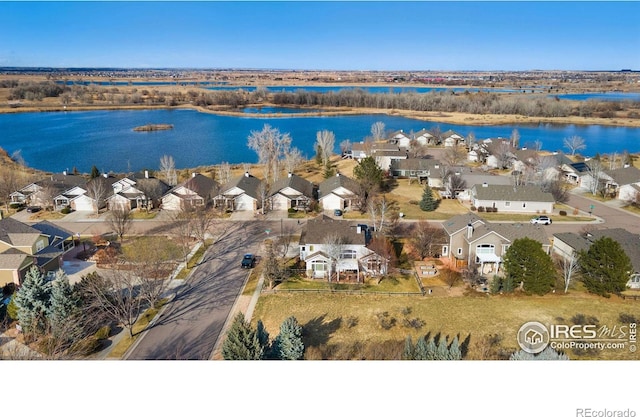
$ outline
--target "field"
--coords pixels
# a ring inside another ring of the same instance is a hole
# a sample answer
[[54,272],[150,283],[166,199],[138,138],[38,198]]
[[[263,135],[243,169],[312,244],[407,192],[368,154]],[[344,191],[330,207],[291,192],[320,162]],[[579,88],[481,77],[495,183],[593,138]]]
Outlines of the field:
[[[494,348],[500,351],[509,352],[517,349],[516,335],[521,325],[529,321],[538,321],[545,324],[571,324],[571,319],[578,314],[597,318],[599,325],[620,326],[619,317],[621,313],[640,318],[640,301],[625,300],[615,297],[607,299],[576,291],[567,295],[550,294],[545,296],[505,295],[492,296],[483,294],[456,296],[440,295],[414,296],[347,295],[324,293],[317,294],[283,293],[261,295],[252,319],[253,326],[261,319],[272,337],[278,333],[280,323],[293,314],[308,332],[303,332],[307,353],[317,355],[318,350],[333,352],[342,359],[360,359],[353,351],[355,345],[366,351],[366,345],[380,345],[390,341],[396,346],[402,346],[406,337],[411,336],[414,343],[420,336],[440,334],[452,338],[457,335],[466,348],[466,359],[487,359],[487,348],[482,339],[498,334],[502,339]],[[638,354],[624,350],[608,350],[584,356],[571,351],[566,352],[571,359],[596,359],[619,360],[639,359]],[[425,322],[421,328],[404,327],[405,319]],[[387,324],[395,320],[395,324],[388,329],[382,328],[385,320]]]

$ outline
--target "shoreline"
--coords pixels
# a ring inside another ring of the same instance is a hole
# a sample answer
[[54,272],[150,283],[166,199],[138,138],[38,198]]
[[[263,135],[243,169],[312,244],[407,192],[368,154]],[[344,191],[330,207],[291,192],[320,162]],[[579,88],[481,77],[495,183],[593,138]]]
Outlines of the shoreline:
[[[480,126],[522,124],[534,125],[544,123],[563,125],[598,125],[602,126],[640,128],[640,119],[604,118],[571,116],[567,117],[533,117],[518,115],[457,113],[453,112],[423,112],[407,110],[366,108],[311,108],[314,112],[292,114],[288,113],[243,113],[240,109],[236,111],[225,108],[204,108],[191,104],[186,104],[177,106],[123,105],[111,106],[107,105],[85,106],[40,106],[8,107],[0,108],[0,114],[91,111],[130,110],[161,110],[184,109],[225,116],[261,118],[267,119],[276,118],[337,116],[382,114],[438,123],[473,126]],[[277,106],[267,103],[260,106]]]

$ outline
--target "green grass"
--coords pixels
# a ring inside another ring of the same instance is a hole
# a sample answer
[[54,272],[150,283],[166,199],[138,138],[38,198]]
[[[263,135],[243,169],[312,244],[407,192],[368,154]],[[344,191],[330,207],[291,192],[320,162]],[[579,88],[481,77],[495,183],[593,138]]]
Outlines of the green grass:
[[[475,343],[483,337],[493,334],[502,335],[501,346],[506,349],[517,349],[516,335],[521,325],[529,321],[537,321],[547,324],[567,322],[578,313],[597,317],[599,323],[611,327],[619,324],[618,319],[620,312],[640,317],[640,301],[623,300],[615,296],[609,299],[577,292],[567,294],[551,294],[544,296],[507,295],[501,296],[491,296],[479,294],[475,296],[415,296],[351,295],[332,293],[287,293],[263,294],[258,301],[252,320],[255,327],[257,320],[262,320],[268,332],[275,334],[283,320],[292,315],[303,325],[313,326],[319,330],[305,337],[305,346],[316,346],[324,344],[343,345],[354,343],[381,342],[387,340],[403,341],[408,335],[415,339],[428,333],[434,334],[457,335],[463,340],[469,338],[469,358],[474,358],[478,353]],[[636,359],[640,357],[627,351],[608,350],[597,354],[596,359]],[[407,328],[401,325],[403,313],[408,307],[412,311],[410,316],[422,319],[426,324],[420,329]],[[384,312],[397,319],[397,324],[389,330],[383,330],[376,315]],[[347,318],[357,318],[357,325],[350,327],[344,324]],[[570,359],[581,359],[569,351]]]
[[348,291],[350,290],[368,292],[372,293],[381,292],[387,293],[391,292],[396,293],[416,293],[421,292],[415,278],[411,275],[398,275],[396,276],[386,276],[378,282],[377,278],[366,279],[364,283],[327,282],[326,280],[313,280],[301,278],[293,278],[281,283],[274,288],[277,290],[337,290]]
[[201,245],[200,247],[188,261],[186,267],[181,270],[176,276],[175,279],[184,279],[191,273],[192,269],[200,263],[205,252],[209,245]]
[[[537,214],[527,214],[505,213],[496,212],[496,213],[476,212],[478,216],[488,221],[495,222],[506,221],[510,221],[527,223]],[[577,216],[573,216],[569,211],[567,216],[552,215],[548,215],[553,222],[561,221],[565,222],[578,221],[594,221],[594,217]]]
[[148,212],[140,210],[136,210],[131,212],[131,218],[135,220],[148,220],[156,218],[157,212],[154,211]]

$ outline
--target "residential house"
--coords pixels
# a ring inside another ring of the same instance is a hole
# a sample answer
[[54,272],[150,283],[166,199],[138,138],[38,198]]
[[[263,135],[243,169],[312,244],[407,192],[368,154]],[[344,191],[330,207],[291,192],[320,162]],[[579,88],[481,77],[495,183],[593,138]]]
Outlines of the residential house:
[[32,183],[10,194],[11,202],[16,203],[23,203],[27,205],[45,207],[56,207],[55,198],[57,198],[60,204],[56,205],[58,209],[63,208],[62,204],[68,203],[69,199],[79,194],[86,185],[86,179],[81,176],[68,174],[66,171],[61,174],[53,174],[44,179]]
[[192,176],[187,180],[172,188],[163,195],[161,201],[161,206],[163,210],[178,211],[182,211],[189,208],[200,207],[204,207],[212,203],[220,190],[220,186],[218,182],[208,177],[198,173],[192,173]]
[[269,196],[269,209],[279,211],[292,209],[305,211],[309,208],[312,201],[317,199],[317,193],[314,184],[307,180],[295,174],[288,173],[287,177],[283,178],[275,182],[271,188],[271,192]]
[[421,129],[421,130],[415,133],[414,137],[418,144],[425,146],[432,145],[437,145],[436,140],[434,136],[425,129]]
[[370,230],[367,225],[355,224],[342,220],[336,220],[323,215],[308,221],[301,234],[300,243],[300,260],[304,262],[307,276],[311,278],[322,278],[332,281],[349,280],[354,278],[360,283],[365,275],[377,275],[386,274],[389,261],[379,254],[368,248],[372,238]]
[[443,165],[439,160],[435,159],[408,158],[408,159],[392,161],[389,171],[393,177],[408,178],[411,180],[415,179],[421,182],[426,182],[431,188],[438,188],[442,187],[442,171]]
[[452,147],[457,146],[464,142],[464,137],[461,135],[451,130],[449,130],[441,134],[442,142],[445,147]]
[[503,185],[505,186],[514,184],[511,176],[487,173],[480,170],[467,169],[460,173],[461,178],[466,186],[464,189],[459,190],[455,197],[463,201],[470,201],[471,197],[471,190],[474,186],[493,185]]
[[387,140],[389,143],[397,145],[399,148],[403,148],[407,149],[410,147],[410,143],[412,139],[409,135],[403,132],[403,129],[398,131],[394,132],[389,136]]
[[448,237],[448,245],[442,247],[442,256],[447,258],[458,268],[476,269],[481,275],[499,273],[504,255],[512,243],[517,239],[526,237],[540,242],[545,253],[549,254],[551,249],[551,242],[547,236],[544,226],[527,223],[489,223],[473,213],[469,213],[455,216],[441,224]]
[[363,159],[368,156],[376,156],[374,155],[376,152],[389,151],[399,151],[400,147],[396,144],[385,141],[365,141],[363,142],[353,143],[351,148],[353,158],[359,161]]
[[0,285],[4,286],[10,282],[20,286],[29,268],[35,264],[43,273],[51,274],[63,266],[62,256],[74,246],[72,232],[47,221],[43,221],[30,226],[26,224],[9,217],[0,220]]
[[360,186],[356,181],[339,173],[334,176],[328,178],[319,184],[318,191],[318,200],[324,210],[333,210],[337,209],[344,210],[358,209],[360,198],[359,194]]
[[553,253],[565,259],[575,258],[580,251],[587,251],[593,242],[603,237],[607,237],[619,243],[622,249],[630,259],[633,269],[630,279],[627,285],[632,288],[640,289],[640,235],[634,234],[623,228],[608,228],[604,229],[596,229],[580,234],[571,232],[563,233],[555,233],[553,236]]
[[617,199],[624,201],[635,201],[640,191],[640,169],[630,166],[624,166],[626,167],[610,170],[605,170],[604,174],[609,178],[605,186],[608,191],[612,194],[615,194]]
[[170,187],[161,180],[149,175],[149,172],[145,170],[144,172],[139,172],[116,181],[112,183],[113,194],[105,200],[110,211],[116,208],[124,208],[130,210],[141,208],[153,208],[159,206],[161,197],[167,192]]
[[219,193],[214,199],[215,206],[231,211],[255,211],[262,206],[263,194],[265,199],[268,197],[268,189],[265,188],[262,181],[247,172],[243,175],[235,178],[222,186]]
[[491,185],[482,183],[481,185],[474,185],[470,191],[470,198],[472,205],[478,208],[483,207],[489,207],[500,212],[525,213],[552,213],[555,200],[551,193],[542,191],[540,187],[529,185],[520,186],[506,185]]

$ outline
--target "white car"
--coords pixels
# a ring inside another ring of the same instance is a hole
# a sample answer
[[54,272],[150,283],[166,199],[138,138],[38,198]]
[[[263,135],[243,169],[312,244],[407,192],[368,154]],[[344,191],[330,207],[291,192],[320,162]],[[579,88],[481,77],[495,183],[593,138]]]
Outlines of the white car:
[[536,224],[549,225],[552,223],[552,219],[547,216],[538,216],[530,220],[531,225],[532,224]]

